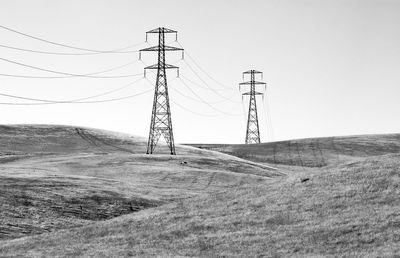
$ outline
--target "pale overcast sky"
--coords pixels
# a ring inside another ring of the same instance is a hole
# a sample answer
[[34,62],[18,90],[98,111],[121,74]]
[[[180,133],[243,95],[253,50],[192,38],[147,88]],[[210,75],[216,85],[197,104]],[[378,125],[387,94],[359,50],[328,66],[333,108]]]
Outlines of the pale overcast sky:
[[[52,41],[84,48],[103,50],[118,49],[132,44],[144,42],[146,31],[162,26],[178,31],[178,41],[195,61],[208,75],[201,71],[188,56],[181,62],[179,53],[167,53],[167,62],[180,66],[181,79],[177,79],[174,70],[168,73],[174,134],[176,143],[244,143],[246,125],[238,85],[242,80],[242,72],[253,69],[264,72],[264,80],[267,84],[267,97],[272,125],[266,126],[262,100],[258,99],[262,142],[309,137],[400,132],[400,114],[400,0],[276,0],[242,0],[206,0],[200,1],[178,0],[163,1],[105,0],[1,0],[0,25]],[[122,101],[92,104],[67,104],[32,106],[19,106],[1,105],[1,124],[28,123],[78,125],[124,132],[144,137],[148,136],[155,76],[150,76],[151,85],[145,79],[132,86],[97,99],[118,98],[150,90],[145,94]],[[88,74],[125,64],[138,59],[137,53],[66,56],[29,53],[0,47],[0,74],[43,76],[59,76],[8,63],[5,59],[43,68],[70,73]],[[141,77],[111,78],[91,78],[35,79],[0,76],[0,93],[40,99],[65,100],[82,98],[118,88]],[[83,52],[39,42],[0,28],[0,45],[43,51],[77,53]],[[116,75],[137,74],[143,72],[144,63],[136,63],[103,75]],[[156,53],[143,53],[142,58],[147,65],[156,63]],[[1,96],[0,102],[26,102]],[[165,40],[173,46],[179,46],[172,35]],[[185,78],[192,80],[188,89],[181,81]],[[149,44],[157,44],[156,38],[150,36]],[[136,50],[149,45],[143,44],[132,48]],[[193,68],[202,80],[195,75],[189,66]],[[266,130],[272,126],[273,134]],[[207,76],[223,84],[225,88]]]

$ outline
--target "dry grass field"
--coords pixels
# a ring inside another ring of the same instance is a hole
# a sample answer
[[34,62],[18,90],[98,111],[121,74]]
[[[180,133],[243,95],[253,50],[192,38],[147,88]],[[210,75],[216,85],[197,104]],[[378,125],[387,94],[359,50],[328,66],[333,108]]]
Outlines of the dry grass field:
[[226,145],[222,144],[190,144],[193,146],[203,149],[218,151],[231,155],[261,163],[279,164],[292,166],[309,167],[323,167],[329,165],[337,165],[345,162],[367,157],[400,153],[400,134],[388,134],[386,135],[370,135],[339,137],[317,138],[304,139],[247,145],[245,144]]
[[395,257],[400,255],[400,134],[310,139],[252,145],[209,145],[177,146],[177,156],[162,155],[167,152],[165,147],[160,148],[160,155],[145,155],[146,139],[92,129],[57,126],[20,126],[0,126],[0,205],[0,257],[242,257]]

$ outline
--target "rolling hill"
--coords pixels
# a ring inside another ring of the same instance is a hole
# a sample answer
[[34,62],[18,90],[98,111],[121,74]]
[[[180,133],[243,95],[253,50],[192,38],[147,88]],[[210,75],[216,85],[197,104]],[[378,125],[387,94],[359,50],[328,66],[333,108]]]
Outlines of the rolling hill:
[[0,201],[1,205],[0,214],[0,239],[9,239],[83,225],[91,222],[109,219],[114,217],[171,202],[171,201],[214,191],[237,185],[258,182],[282,175],[275,169],[223,154],[218,155],[214,153],[183,146],[176,149],[180,156],[165,155],[167,148],[161,145],[158,151],[162,154],[146,155],[146,139],[92,129],[60,126],[20,126],[0,126]]
[[[253,145],[209,145],[177,146],[177,156],[162,155],[145,155],[145,139],[92,129],[57,126],[19,126],[0,127],[1,175],[1,202],[0,256],[13,257],[128,257],[304,257],[394,257],[400,255],[400,203],[398,197],[400,193],[400,134],[309,139]],[[159,151],[166,153],[165,145]]]
[[253,161],[260,163],[279,164],[292,166],[309,167],[322,167],[330,165],[337,165],[345,162],[367,157],[388,154],[395,154],[400,152],[400,134],[389,134],[385,135],[368,135],[337,137],[315,138],[256,144],[234,144],[230,145],[226,144],[188,144],[201,149],[213,150]]

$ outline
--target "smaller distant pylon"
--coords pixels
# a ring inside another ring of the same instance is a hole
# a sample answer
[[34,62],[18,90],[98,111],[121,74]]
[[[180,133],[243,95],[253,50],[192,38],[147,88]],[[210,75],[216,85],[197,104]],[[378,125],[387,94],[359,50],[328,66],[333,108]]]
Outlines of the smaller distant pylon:
[[249,104],[247,124],[245,144],[249,144],[260,143],[260,134],[258,118],[257,109],[256,96],[261,94],[264,98],[264,93],[256,91],[256,85],[264,85],[264,91],[266,88],[266,83],[260,81],[256,81],[256,75],[261,75],[261,81],[262,79],[262,72],[254,70],[250,70],[243,73],[243,80],[246,75],[250,75],[250,81],[243,82],[239,84],[239,89],[241,89],[241,86],[245,86],[249,85],[250,87],[249,91],[241,94],[244,96],[249,96],[250,98]]

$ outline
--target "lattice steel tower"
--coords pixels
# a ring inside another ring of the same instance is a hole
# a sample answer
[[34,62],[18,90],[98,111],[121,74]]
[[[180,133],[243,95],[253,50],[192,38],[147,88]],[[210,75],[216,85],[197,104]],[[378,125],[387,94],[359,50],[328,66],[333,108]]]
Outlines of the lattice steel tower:
[[146,69],[157,69],[157,74],[153,104],[147,150],[146,154],[152,154],[162,134],[170,150],[171,155],[175,155],[175,149],[172,125],[168,91],[166,69],[179,69],[178,67],[171,65],[165,63],[165,51],[182,51],[182,59],[183,57],[183,49],[165,45],[165,34],[173,33],[177,36],[177,31],[172,30],[162,27],[146,32],[146,43],[147,41],[147,37],[149,33],[154,34],[158,34],[159,41],[157,46],[147,48],[139,50],[139,60],[141,57],[141,51],[158,51],[158,63],[144,68],[146,73]]
[[258,92],[256,90],[256,85],[264,85],[266,88],[266,83],[255,80],[256,74],[260,74],[262,79],[262,72],[254,70],[250,70],[243,73],[243,80],[245,75],[250,74],[250,81],[240,83],[238,87],[245,85],[250,85],[250,90],[241,95],[250,95],[248,114],[246,134],[245,144],[249,144],[256,143],[260,143],[260,136],[257,109],[256,99],[256,95],[260,95],[264,96],[264,93]]

